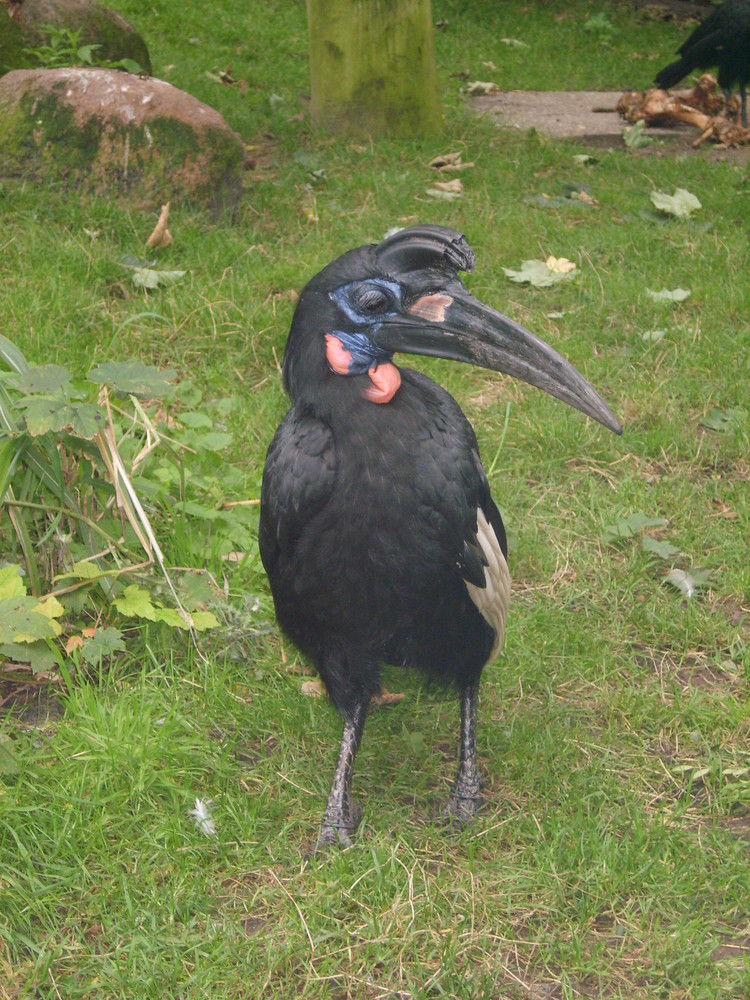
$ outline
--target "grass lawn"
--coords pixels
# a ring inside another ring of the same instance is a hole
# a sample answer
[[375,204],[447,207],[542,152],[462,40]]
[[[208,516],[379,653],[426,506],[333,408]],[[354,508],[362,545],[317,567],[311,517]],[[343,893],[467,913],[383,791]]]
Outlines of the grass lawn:
[[[467,111],[456,71],[518,89],[620,89],[646,87],[687,29],[647,19],[625,3],[435,0],[444,132],[424,141],[343,141],[311,135],[307,112],[306,21],[302,0],[160,4],[110,0],[148,39],[155,73],[217,108],[251,148],[243,206],[233,226],[174,207],[174,246],[161,253],[159,266],[187,271],[181,282],[150,293],[135,288],[121,258],[141,254],[156,217],[97,201],[7,184],[0,191],[0,330],[34,362],[63,363],[80,376],[101,360],[133,358],[173,368],[200,388],[206,406],[231,398],[224,422],[234,441],[219,457],[216,502],[258,498],[264,452],[286,408],[278,367],[293,307],[292,293],[334,256],[409,220],[443,224],[465,232],[478,257],[469,288],[549,341],[585,373],[625,425],[620,439],[558,402],[496,374],[445,362],[404,359],[448,387],[472,421],[510,537],[514,593],[503,656],[484,674],[478,740],[488,803],[474,829],[456,834],[434,821],[455,773],[457,702],[394,670],[386,683],[406,699],[371,713],[354,777],[365,815],[353,849],[307,863],[337,754],[341,724],[330,704],[304,696],[298,654],[280,638],[254,540],[240,565],[229,562],[210,522],[185,515],[159,528],[169,564],[205,566],[229,589],[225,626],[201,641],[206,660],[157,626],[140,631],[104,671],[79,671],[38,704],[17,681],[0,692],[0,998],[465,998],[586,997],[741,998],[750,996],[750,753],[748,714],[750,671],[750,284],[748,265],[749,168],[706,149],[687,156],[613,148],[582,165],[583,146],[498,128]],[[552,254],[576,261],[579,278],[547,289],[512,284],[502,270]],[[428,200],[433,156],[461,151],[465,194],[454,202]],[[645,534],[679,549],[678,568],[711,573],[690,601],[663,580],[671,564],[643,545]],[[681,187],[697,195],[703,207],[688,220],[657,218],[649,194]],[[197,797],[212,802],[217,837],[203,836],[189,814]],[[611,528],[638,513],[663,523],[613,541]],[[599,205],[551,202],[569,185],[584,185]],[[656,303],[646,290],[689,289],[682,304]],[[0,516],[0,560],[7,559],[13,534],[4,511]],[[229,66],[246,89],[224,87],[209,75]],[[585,29],[603,9],[608,27]]]

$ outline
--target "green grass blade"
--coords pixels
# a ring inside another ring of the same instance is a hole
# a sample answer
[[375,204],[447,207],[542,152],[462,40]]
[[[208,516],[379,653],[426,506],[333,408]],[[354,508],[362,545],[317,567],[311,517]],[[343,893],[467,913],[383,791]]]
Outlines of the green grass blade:
[[4,363],[8,368],[20,374],[28,371],[29,366],[20,350],[9,340],[0,334],[0,361]]

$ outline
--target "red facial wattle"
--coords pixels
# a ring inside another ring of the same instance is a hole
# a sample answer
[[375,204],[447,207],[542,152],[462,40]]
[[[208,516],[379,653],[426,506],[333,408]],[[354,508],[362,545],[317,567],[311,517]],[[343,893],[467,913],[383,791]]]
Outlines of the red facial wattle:
[[381,360],[373,359],[372,365],[365,371],[352,370],[352,354],[337,336],[326,333],[326,358],[331,369],[337,374],[346,376],[366,373],[371,383],[365,387],[362,394],[364,399],[382,405],[391,401],[401,385],[401,377],[397,367],[389,360]]

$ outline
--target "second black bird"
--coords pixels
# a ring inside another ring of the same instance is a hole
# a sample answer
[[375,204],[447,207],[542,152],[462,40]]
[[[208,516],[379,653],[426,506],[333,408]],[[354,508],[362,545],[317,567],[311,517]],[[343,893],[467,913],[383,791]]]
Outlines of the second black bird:
[[746,86],[750,77],[750,0],[728,0],[715,10],[700,24],[678,50],[681,58],[662,69],[656,76],[656,85],[664,90],[673,87],[692,71],[718,67],[718,82],[728,101],[734,84],[738,85],[741,101],[741,122],[747,128]]

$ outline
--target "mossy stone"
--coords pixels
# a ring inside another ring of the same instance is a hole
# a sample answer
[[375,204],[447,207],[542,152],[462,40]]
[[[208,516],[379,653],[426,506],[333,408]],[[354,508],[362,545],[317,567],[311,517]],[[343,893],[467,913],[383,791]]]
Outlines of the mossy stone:
[[153,208],[167,200],[203,207],[215,214],[234,210],[241,196],[245,154],[243,143],[216,111],[161,81],[143,79],[115,71],[70,68],[57,70],[15,71],[0,79],[0,180],[24,179],[59,187],[78,189],[98,195],[128,199],[138,207]]

